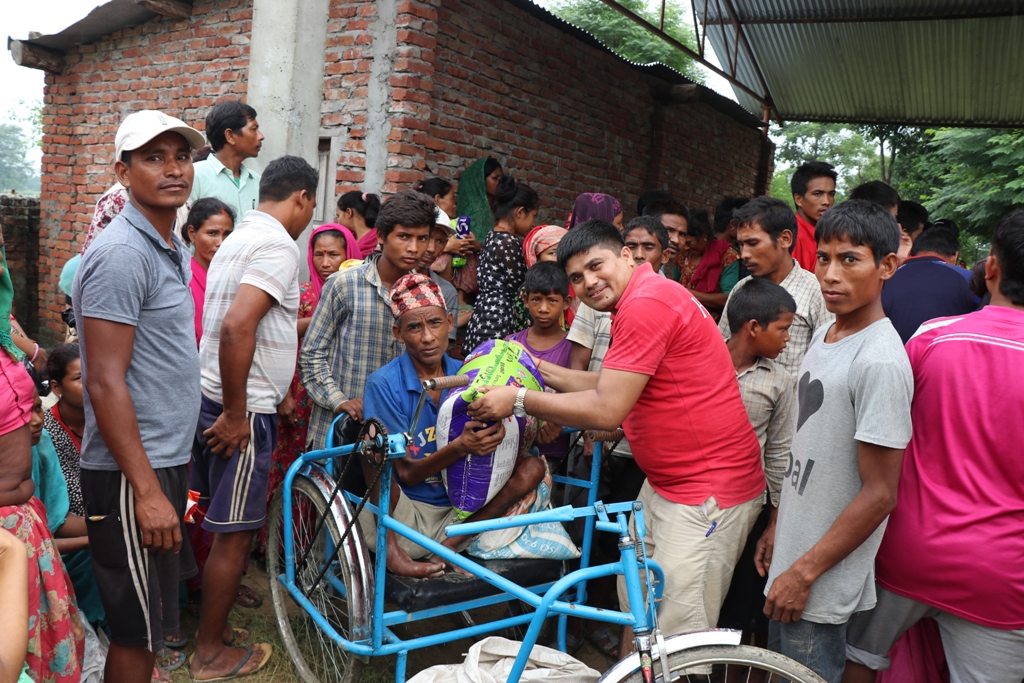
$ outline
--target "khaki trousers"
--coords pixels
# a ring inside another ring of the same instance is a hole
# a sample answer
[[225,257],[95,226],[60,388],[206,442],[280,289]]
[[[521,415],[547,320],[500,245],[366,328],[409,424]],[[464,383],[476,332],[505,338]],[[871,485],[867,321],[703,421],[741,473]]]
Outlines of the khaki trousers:
[[[717,625],[718,616],[730,585],[734,569],[764,503],[764,493],[750,501],[722,510],[712,495],[703,505],[689,506],[672,502],[659,495],[646,480],[638,497],[643,504],[646,527],[645,546],[647,557],[657,562],[665,572],[665,585],[658,611],[659,627],[665,636],[713,628]],[[629,609],[624,577],[618,576],[618,593],[621,609]]]

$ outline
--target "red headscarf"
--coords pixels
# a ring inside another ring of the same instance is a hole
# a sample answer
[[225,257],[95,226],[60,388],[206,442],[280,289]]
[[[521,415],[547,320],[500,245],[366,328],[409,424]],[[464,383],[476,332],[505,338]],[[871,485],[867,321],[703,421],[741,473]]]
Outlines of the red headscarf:
[[332,230],[341,233],[345,241],[346,260],[363,258],[354,235],[348,228],[336,223],[327,223],[314,229],[309,238],[307,259],[310,277],[310,284],[316,301],[319,301],[324,281],[316,269],[314,263],[314,244],[318,235],[324,232]]
[[542,225],[534,228],[524,239],[523,246],[525,261],[528,268],[537,263],[540,254],[551,247],[558,244],[568,231],[556,225]]

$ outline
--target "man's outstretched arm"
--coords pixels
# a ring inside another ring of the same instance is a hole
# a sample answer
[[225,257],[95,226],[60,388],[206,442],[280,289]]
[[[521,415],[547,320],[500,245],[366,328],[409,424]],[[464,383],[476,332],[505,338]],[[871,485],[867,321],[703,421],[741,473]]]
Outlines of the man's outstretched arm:
[[[534,391],[527,392],[525,406],[527,414],[562,425],[584,429],[616,429],[621,425],[637,401],[649,379],[648,375],[604,368],[600,373],[577,372],[558,368],[567,373],[596,376],[599,381],[594,389],[557,394]],[[473,419],[484,422],[505,418],[512,414],[517,391],[516,387],[485,387],[485,394],[471,404],[467,410]]]

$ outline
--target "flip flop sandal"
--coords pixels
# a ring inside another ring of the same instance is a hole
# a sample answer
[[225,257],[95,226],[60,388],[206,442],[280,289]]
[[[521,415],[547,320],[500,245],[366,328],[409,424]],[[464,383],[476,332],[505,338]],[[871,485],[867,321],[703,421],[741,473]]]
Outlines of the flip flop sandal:
[[184,653],[164,647],[157,654],[155,667],[163,671],[168,672],[176,670],[185,664],[186,658]]
[[235,601],[236,604],[242,607],[253,609],[259,608],[263,603],[263,596],[255,590],[245,585],[239,585]]
[[234,647],[240,645],[249,639],[250,633],[247,629],[239,627],[232,627],[232,639],[224,645],[228,647]]
[[164,638],[164,645],[169,648],[176,649],[181,649],[185,647],[188,641],[188,636],[183,629],[176,634]]
[[151,674],[151,683],[171,683],[171,678],[169,673],[158,668],[154,667]]
[[[247,646],[243,648],[246,652],[245,656],[238,663],[227,675],[219,677],[209,678],[203,678],[193,675],[192,678],[197,683],[219,683],[242,678],[256,673],[266,666],[270,659],[273,653],[273,649],[271,645],[267,643],[261,643],[254,646]],[[258,665],[252,670],[243,674],[238,674],[254,655],[260,657]],[[188,657],[190,669],[194,655]]]
[[[584,640],[571,633],[566,633],[566,654],[575,657],[583,647],[585,643]],[[556,643],[551,647],[557,647],[557,643]]]
[[587,635],[585,639],[605,655],[613,659],[617,658],[619,642],[619,638],[614,634],[610,628],[605,627]]

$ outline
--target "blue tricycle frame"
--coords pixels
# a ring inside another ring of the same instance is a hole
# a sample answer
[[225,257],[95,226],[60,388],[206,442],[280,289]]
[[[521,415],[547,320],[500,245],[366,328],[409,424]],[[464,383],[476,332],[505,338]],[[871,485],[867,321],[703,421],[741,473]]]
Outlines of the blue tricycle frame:
[[[406,434],[379,436],[378,449],[387,447],[379,484],[379,505],[364,504],[378,518],[373,568],[348,547],[335,554],[332,539],[327,539],[327,557],[335,556],[333,562],[348,561],[364,582],[366,569],[372,569],[372,582],[379,589],[368,591],[364,584],[362,596],[350,596],[336,569],[322,574],[322,578],[349,601],[349,609],[360,610],[359,599],[371,607],[368,627],[354,630],[353,639],[344,638],[296,584],[292,510],[292,486],[299,475],[316,482],[326,498],[330,494],[342,458],[359,457],[361,444],[334,446],[333,424],[326,448],[304,453],[290,466],[282,485],[284,573],[270,579],[280,581],[295,602],[312,618],[323,633],[353,655],[369,657],[397,655],[396,683],[405,682],[408,652],[529,623],[508,681],[515,683],[520,678],[547,617],[558,615],[557,638],[559,650],[566,651],[566,629],[568,616],[632,627],[638,638],[649,637],[655,622],[655,607],[665,580],[663,570],[643,552],[644,521],[642,503],[634,501],[605,505],[595,499],[602,456],[601,442],[595,443],[590,478],[585,480],[569,476],[552,475],[553,481],[587,490],[587,505],[582,507],[565,506],[523,515],[447,526],[447,536],[468,535],[544,522],[568,522],[585,517],[580,567],[555,581],[524,587],[453,551],[389,516],[392,472],[391,460],[406,455]],[[388,529],[415,542],[446,561],[497,587],[498,594],[414,612],[385,609],[386,537]],[[534,608],[526,613],[446,632],[401,640],[390,627],[515,600]],[[633,611],[623,612],[586,606],[588,581],[615,574],[624,576],[630,605],[637,606]],[[588,564],[595,530],[618,534],[621,554],[620,561],[594,566]],[[349,508],[330,500],[324,516],[341,507],[342,519],[353,521]],[[363,498],[343,489],[336,493],[356,507]],[[637,539],[633,542],[626,514],[633,513]],[[351,535],[358,545],[358,521]]]

